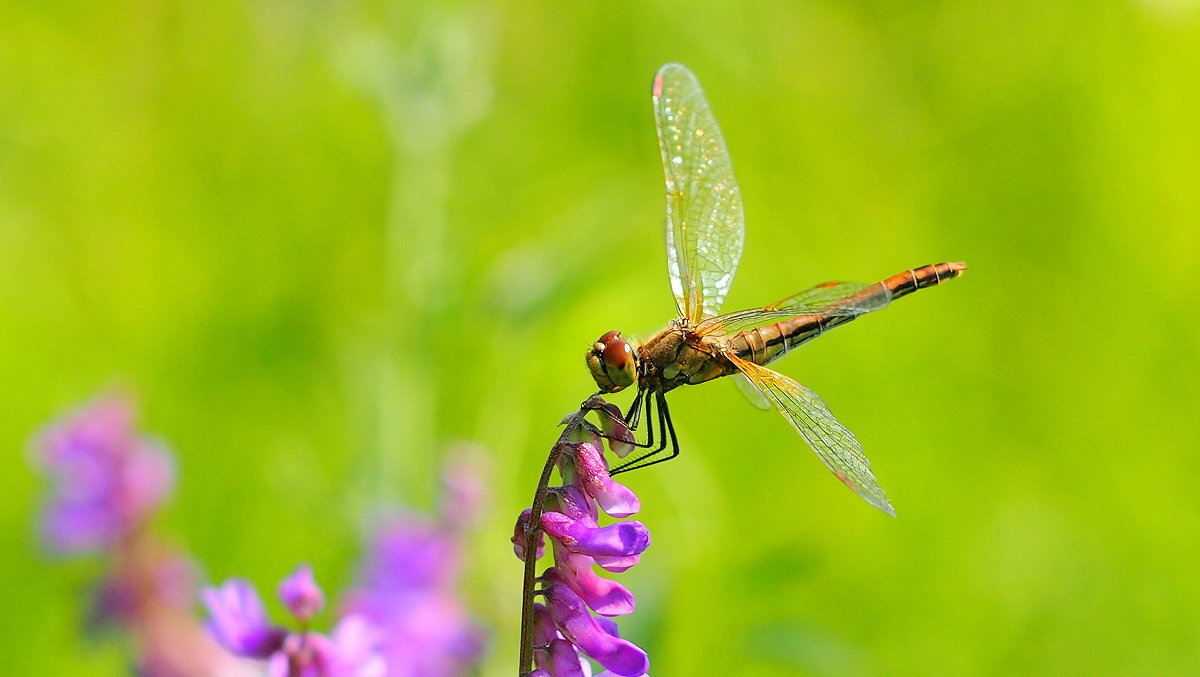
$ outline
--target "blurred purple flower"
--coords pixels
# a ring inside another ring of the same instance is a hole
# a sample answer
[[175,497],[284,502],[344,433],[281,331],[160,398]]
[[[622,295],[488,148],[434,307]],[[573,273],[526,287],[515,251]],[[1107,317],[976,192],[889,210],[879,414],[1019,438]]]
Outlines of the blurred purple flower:
[[174,474],[171,458],[162,447],[135,433],[132,406],[126,397],[107,395],[43,431],[35,446],[35,462],[52,480],[51,496],[43,510],[42,537],[55,551],[73,554],[95,552],[106,556],[109,570],[93,597],[89,628],[120,627],[136,642],[137,673],[143,677],[242,677],[262,673],[251,666],[258,660],[270,677],[452,677],[473,671],[483,650],[483,633],[470,620],[453,591],[459,579],[461,531],[473,522],[484,501],[484,485],[474,471],[483,460],[460,455],[447,472],[441,520],[410,518],[389,523],[380,533],[339,621],[329,635],[308,631],[307,625],[326,603],[309,566],[300,566],[279,585],[279,596],[300,627],[294,631],[270,622],[260,596],[250,583],[235,578],[201,593],[211,617],[207,629],[195,620],[196,575],[190,562],[165,546],[144,526],[172,488]]
[[211,617],[210,630],[219,642],[232,653],[241,657],[265,659],[280,650],[287,633],[285,629],[269,625],[265,607],[252,584],[242,579],[230,579],[218,588],[208,587],[202,591],[202,599]]
[[[648,669],[648,655],[637,646],[618,636],[615,623],[592,615],[613,616],[629,614],[636,608],[633,596],[624,586],[596,574],[594,565],[616,573],[632,567],[651,542],[647,528],[638,521],[618,522],[601,528],[597,521],[601,509],[612,517],[626,517],[638,511],[639,501],[632,491],[611,479],[603,453],[602,439],[610,439],[610,449],[622,456],[629,451],[632,433],[619,421],[619,411],[596,397],[584,404],[584,408],[601,411],[602,430],[575,416],[567,419],[580,421],[576,430],[566,431],[566,439],[559,447],[559,471],[566,485],[548,488],[541,516],[539,537],[549,536],[555,564],[540,576],[546,604],[535,604],[533,634],[535,674],[541,677],[591,677],[591,666],[581,653],[605,666],[607,676],[643,677]],[[526,509],[518,519],[513,538],[514,552],[524,560],[532,512]]]
[[96,400],[48,428],[36,444],[36,459],[53,484],[50,498],[42,512],[42,537],[53,550],[64,553],[85,553],[111,548],[140,528],[171,490],[174,478],[172,459],[159,444],[135,434],[132,426],[133,410],[128,397],[111,395]]
[[359,615],[381,630],[380,652],[384,658],[388,677],[455,677],[475,672],[486,645],[484,631],[470,617],[457,593],[462,565],[462,531],[472,524],[487,499],[484,482],[486,457],[470,447],[452,451],[443,476],[443,493],[438,520],[412,514],[400,514],[382,520],[359,566],[354,586],[344,595],[341,613]]
[[349,591],[342,606],[344,613],[359,615],[376,625],[382,632],[381,652],[385,660],[389,677],[451,677],[468,674],[478,661],[485,646],[484,633],[469,617],[455,591],[459,576],[461,552],[456,531],[448,525],[438,524],[416,516],[405,516],[383,524],[361,565],[356,587]]
[[329,636],[311,632],[291,633],[285,639],[282,649],[270,657],[268,664],[268,677],[387,677],[386,667],[377,650],[380,639],[379,630],[358,616],[349,616],[340,621]]
[[[262,601],[252,584],[240,579],[231,579],[218,588],[205,588],[202,597],[211,617],[210,629],[221,645],[236,656],[267,661],[269,677],[383,677],[388,674],[382,657],[378,651],[382,635],[380,629],[362,617],[354,615],[344,617],[329,636],[304,630],[293,632],[269,622]],[[320,594],[309,568],[302,566],[280,586],[281,596],[297,620],[305,624],[312,614],[312,590]],[[287,602],[287,594],[300,590],[303,603],[295,607]]]
[[122,630],[133,641],[137,674],[147,677],[243,677],[250,674],[244,662],[230,657],[206,633],[193,614],[197,577],[192,562],[156,538],[145,526],[172,488],[174,473],[172,459],[163,447],[134,432],[134,409],[128,395],[110,394],[94,400],[45,429],[33,444],[33,461],[51,480],[50,496],[42,510],[40,535],[50,549],[61,554],[96,554],[104,557],[105,574],[91,598],[86,629],[93,636],[113,627]]
[[95,634],[109,625],[125,625],[136,624],[145,607],[154,606],[189,612],[193,605],[197,582],[195,567],[191,561],[159,544],[148,539],[129,550],[121,553],[113,568],[97,587],[92,602],[87,624],[88,631]]
[[306,624],[312,617],[323,609],[325,602],[323,593],[316,583],[310,566],[306,564],[298,567],[294,573],[283,581],[279,588],[280,598],[288,609],[302,624]]
[[483,479],[486,475],[491,460],[483,451],[474,445],[460,443],[448,452],[448,458],[442,476],[443,493],[441,499],[439,512],[441,520],[451,530],[462,531],[474,525],[488,501],[488,493]]

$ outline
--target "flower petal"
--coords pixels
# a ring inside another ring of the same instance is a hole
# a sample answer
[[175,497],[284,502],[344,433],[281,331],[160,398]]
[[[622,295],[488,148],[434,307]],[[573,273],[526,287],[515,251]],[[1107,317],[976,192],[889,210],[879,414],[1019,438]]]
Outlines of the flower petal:
[[239,656],[265,659],[281,647],[286,635],[285,630],[268,625],[265,609],[257,592],[249,582],[241,579],[230,579],[219,588],[208,587],[203,590],[202,598],[211,615],[210,630],[216,638],[226,649]]
[[[610,619],[606,618],[595,618],[596,622],[605,632],[614,637],[620,637],[616,623]],[[616,677],[616,673],[606,670],[595,677]],[[648,673],[644,673],[636,677],[649,677]]]
[[623,458],[636,448],[636,438],[625,423],[624,418],[619,408],[610,403],[604,403],[602,407],[603,411],[597,411],[602,436],[607,439],[610,450],[620,458]]
[[268,677],[291,677],[291,669],[289,655],[283,652],[277,652],[270,656],[268,663],[267,672]]
[[639,554],[649,547],[650,539],[648,531],[642,523],[635,521],[621,522],[598,528],[590,517],[583,519],[573,519],[561,513],[555,512],[547,512],[542,515],[542,525],[545,533],[571,551],[592,556],[624,558]]
[[278,592],[281,600],[296,619],[304,624],[323,609],[325,602],[323,593],[315,581],[311,566],[304,564],[298,567],[293,573],[280,584]]
[[142,521],[167,498],[174,486],[175,478],[175,466],[172,456],[164,447],[146,439],[139,439],[130,443],[122,464],[117,490],[121,514],[130,525],[138,524]]
[[570,588],[559,580],[554,568],[547,571],[546,577],[550,582],[547,592],[548,607],[557,627],[567,640],[609,670],[624,677],[643,675],[648,669],[648,659],[645,652],[630,642],[610,635],[588,614],[586,605]]
[[431,524],[428,520],[413,515],[387,521],[379,530],[365,556],[354,586],[343,594],[339,607],[343,615],[358,614],[378,628],[382,634],[379,650],[389,675],[468,675],[478,663],[486,645],[485,632],[471,620],[459,596],[458,574],[462,553],[461,541],[455,526]]
[[533,618],[532,641],[535,646],[545,646],[555,639],[559,637],[548,610],[543,604],[535,602],[533,606],[534,612]]
[[623,557],[595,556],[595,563],[606,571],[614,573],[621,573],[636,565],[640,560],[640,555],[634,555]]
[[556,566],[564,582],[596,613],[607,616],[625,615],[633,612],[635,608],[635,597],[622,585],[612,580],[601,577],[592,568],[593,560],[586,556],[556,550],[554,554]]
[[[519,516],[514,528],[514,533],[511,541],[513,545],[514,552],[518,559],[524,562],[526,557],[527,535],[530,528],[529,524],[532,513],[532,509],[525,509]],[[537,560],[544,556],[545,546],[544,532],[539,532],[537,538]]]
[[640,502],[638,498],[630,489],[619,483],[609,480],[592,488],[589,492],[597,501],[605,513],[613,517],[621,518],[636,514],[640,509]]
[[568,484],[563,486],[552,487],[547,504],[547,510],[553,510],[564,514],[573,519],[580,519],[589,518],[594,522],[598,518],[599,512],[596,502],[576,486]]
[[360,615],[349,615],[340,621],[329,638],[314,633],[308,636],[321,677],[384,677],[387,673],[387,666],[378,648],[384,636],[380,629]]
[[608,515],[615,517],[625,517],[636,513],[640,507],[640,503],[632,491],[619,483],[612,480],[598,445],[585,441],[571,445],[573,454],[574,466],[578,474],[578,484],[586,493],[594,498]]
[[133,408],[126,397],[108,396],[89,405],[44,432],[37,444],[37,461],[52,480],[52,497],[42,510],[42,535],[49,546],[58,553],[75,554],[114,547],[121,539],[141,526],[169,493],[174,483],[174,468],[172,458],[161,445],[134,434],[132,424]]
[[583,661],[576,647],[564,638],[551,641],[547,649],[538,652],[542,660],[542,666],[546,668],[552,677],[584,677]]
[[481,449],[467,443],[459,443],[448,453],[449,457],[444,467],[442,477],[443,493],[440,503],[439,513],[443,521],[457,530],[463,530],[474,524],[489,501],[488,490],[484,478],[490,474],[490,457]]

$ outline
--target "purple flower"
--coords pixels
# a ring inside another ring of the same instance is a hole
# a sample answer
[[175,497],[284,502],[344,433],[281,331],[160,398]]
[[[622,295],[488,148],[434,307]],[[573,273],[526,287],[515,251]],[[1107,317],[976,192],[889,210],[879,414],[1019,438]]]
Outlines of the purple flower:
[[488,504],[488,491],[483,478],[489,475],[490,459],[480,448],[463,443],[458,445],[449,452],[442,476],[443,491],[439,508],[439,513],[444,524],[451,529],[461,531],[473,525],[477,521],[480,511]]
[[574,487],[568,486],[552,492],[548,507],[563,511],[549,510],[542,515],[543,530],[549,536],[554,547],[555,564],[564,582],[596,612],[608,616],[629,614],[634,610],[634,597],[620,584],[597,575],[591,566],[596,563],[611,571],[624,571],[636,563],[640,553],[648,547],[650,542],[648,530],[640,522],[634,521],[617,523],[599,528],[582,492]]
[[302,623],[307,623],[312,617],[323,609],[325,602],[324,595],[316,583],[310,566],[305,564],[297,568],[294,573],[283,581],[279,588],[279,596],[292,615]]
[[618,458],[623,458],[636,448],[636,438],[625,424],[620,409],[611,403],[603,402],[598,413],[601,435],[608,440],[610,449]]
[[[284,628],[270,624],[260,597],[252,585],[244,580],[231,579],[219,588],[208,588],[203,591],[203,600],[211,616],[210,631],[227,650],[240,657],[266,660],[270,677],[383,677],[388,673],[378,649],[382,638],[381,630],[365,618],[355,615],[344,616],[330,635],[304,631],[290,632]],[[302,566],[280,586],[281,597],[299,621],[306,623],[313,609],[313,590],[319,598],[320,592],[307,567]],[[289,603],[287,597],[294,592],[300,604]]]
[[126,552],[97,587],[87,621],[88,632],[95,632],[109,625],[116,625],[136,628],[148,609],[190,613],[194,603],[197,585],[195,568],[192,562],[162,545],[148,540]]
[[420,515],[410,514],[385,518],[375,535],[360,566],[359,580],[367,586],[391,591],[404,590],[423,590],[451,585],[458,575],[460,567],[458,548],[455,538],[435,523]]
[[[638,520],[599,526],[599,509],[614,517],[625,517],[639,510],[638,498],[627,488],[610,478],[601,440],[607,438],[625,454],[632,435],[617,418],[619,411],[595,397],[583,406],[585,410],[600,410],[603,434],[576,414],[564,420],[575,421],[575,429],[568,429],[557,446],[559,470],[565,485],[548,489],[541,513],[539,538],[549,536],[555,564],[540,577],[546,605],[534,604],[533,655],[537,669],[531,674],[543,677],[591,677],[590,663],[580,653],[602,664],[609,676],[644,677],[649,665],[645,651],[618,636],[615,624],[603,617],[629,614],[636,608],[633,596],[624,586],[596,574],[595,566],[618,573],[634,565],[651,542],[647,528]],[[524,560],[532,512],[528,509],[519,516],[513,538],[514,552]]]
[[468,673],[480,658],[484,647],[484,633],[470,618],[456,593],[461,556],[456,525],[438,525],[415,515],[391,520],[380,529],[361,566],[356,587],[349,591],[342,605],[343,611],[363,617],[382,630],[381,652],[389,677],[451,677]]
[[542,515],[542,523],[545,533],[562,545],[567,550],[597,558],[623,558],[634,557],[649,546],[649,532],[641,522],[635,521],[617,523],[604,527],[598,527],[595,520],[587,515],[573,517],[557,512],[547,512]]
[[174,478],[172,458],[156,443],[135,435],[132,424],[133,410],[128,398],[114,395],[101,398],[47,429],[40,437],[36,446],[38,462],[53,481],[52,495],[42,512],[42,532],[44,539],[53,550],[65,553],[82,553],[110,548],[140,528],[171,490]]
[[614,517],[626,517],[636,513],[640,508],[638,498],[625,486],[611,479],[608,473],[608,466],[603,457],[600,438],[596,433],[591,433],[588,440],[567,444],[563,462],[568,464],[564,476],[567,482],[577,486],[594,499],[607,514]]
[[266,660],[269,677],[455,677],[474,672],[485,645],[482,631],[470,618],[456,593],[461,565],[461,533],[483,501],[481,483],[466,477],[451,477],[479,464],[456,464],[447,474],[447,494],[439,521],[415,515],[403,515],[384,519],[359,567],[354,586],[346,592],[339,607],[341,619],[330,635],[307,631],[308,621],[324,607],[325,598],[308,565],[300,566],[279,585],[279,596],[302,630],[292,631],[270,624],[258,595],[248,582],[237,580],[206,590],[203,597],[212,617],[212,632],[228,650],[237,655]]
[[358,616],[348,616],[338,623],[330,637],[315,633],[295,633],[288,635],[281,650],[271,656],[268,665],[268,677],[385,677],[387,672],[385,663],[376,650],[380,637],[379,630]]
[[211,617],[210,630],[219,642],[232,653],[242,657],[264,659],[279,651],[287,634],[285,629],[269,625],[265,608],[257,592],[251,583],[242,579],[230,579],[218,588],[207,587],[202,593],[202,599]]
[[548,613],[562,636],[585,654],[616,674],[628,677],[643,675],[648,669],[647,654],[635,645],[608,632],[607,628],[591,616],[584,601],[567,585],[562,581],[555,568],[550,568],[542,577],[548,584],[546,591]]
[[101,630],[116,629],[128,636],[137,653],[133,661],[137,674],[146,677],[227,677],[250,674],[248,663],[227,653],[195,619],[196,578],[194,566],[187,558],[162,542],[145,526],[171,489],[175,477],[172,459],[161,445],[136,434],[130,397],[115,393],[95,399],[44,430],[33,444],[33,460],[51,480],[50,496],[42,510],[40,530],[43,540],[54,552],[77,554],[94,553],[103,557],[104,574],[90,599],[85,631],[94,634]]
[[580,656],[574,645],[562,638],[556,628],[548,610],[544,605],[535,603],[534,610],[533,642],[536,648],[534,657],[538,670],[532,674],[540,672],[548,677],[571,677],[590,675],[590,664]]
[[[515,526],[512,541],[514,552],[519,559],[525,560],[526,537],[530,528],[530,520],[532,513],[532,509],[525,509],[519,516]],[[544,555],[545,545],[544,533],[540,530],[537,535],[537,558],[539,559]]]
[[590,677],[591,673],[590,665],[580,657],[578,651],[572,643],[564,639],[554,639],[548,643],[541,653],[544,657],[542,662],[547,666],[547,674],[553,677]]
[[632,613],[635,608],[635,601],[631,592],[619,583],[596,574],[592,567],[595,561],[584,556],[576,555],[564,550],[556,549],[554,553],[555,568],[559,571],[564,582],[597,613],[606,616],[614,616]]

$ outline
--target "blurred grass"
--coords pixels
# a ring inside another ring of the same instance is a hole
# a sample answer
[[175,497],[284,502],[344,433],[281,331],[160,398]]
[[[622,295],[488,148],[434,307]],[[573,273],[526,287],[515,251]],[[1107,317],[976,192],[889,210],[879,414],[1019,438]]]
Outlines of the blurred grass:
[[698,73],[729,142],[745,198],[749,239],[729,307],[756,306],[825,279],[872,280],[924,262],[965,259],[970,274],[824,338],[781,366],[821,394],[864,443],[901,517],[887,521],[831,479],[781,420],[748,407],[724,384],[683,390],[671,401],[685,455],[632,478],[656,544],[625,581],[642,603],[622,629],[650,651],[655,674],[823,675],[986,674],[1187,675],[1200,663],[1197,478],[1197,294],[1200,290],[1200,9],[1195,2],[620,3],[566,10],[554,3],[215,3],[6,3],[0,13],[0,370],[5,377],[0,444],[10,452],[0,505],[8,596],[0,620],[5,663],[21,674],[122,675],[121,653],[79,639],[80,594],[96,567],[43,562],[31,543],[38,484],[20,451],[41,423],[108,384],[128,384],[142,395],[145,425],[180,454],[181,489],[163,520],[217,578],[239,573],[267,585],[304,559],[332,589],[345,580],[372,505],[390,500],[430,506],[440,456],[454,439],[475,439],[492,454],[493,509],[472,542],[471,603],[497,632],[488,674],[512,673],[519,568],[505,543],[562,414],[591,392],[581,352],[603,330],[650,333],[671,317],[661,230],[661,185],[647,87],[660,63],[680,60]]

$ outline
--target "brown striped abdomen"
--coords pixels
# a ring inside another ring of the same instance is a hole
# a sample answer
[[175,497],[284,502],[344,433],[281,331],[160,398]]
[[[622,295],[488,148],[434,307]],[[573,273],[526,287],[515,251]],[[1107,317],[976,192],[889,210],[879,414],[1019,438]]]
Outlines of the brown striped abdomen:
[[965,264],[943,262],[905,271],[874,284],[814,312],[784,318],[777,322],[741,332],[730,339],[730,348],[741,358],[764,365],[782,356],[791,350],[832,328],[849,322],[861,315],[884,307],[893,300],[960,275],[966,268]]

